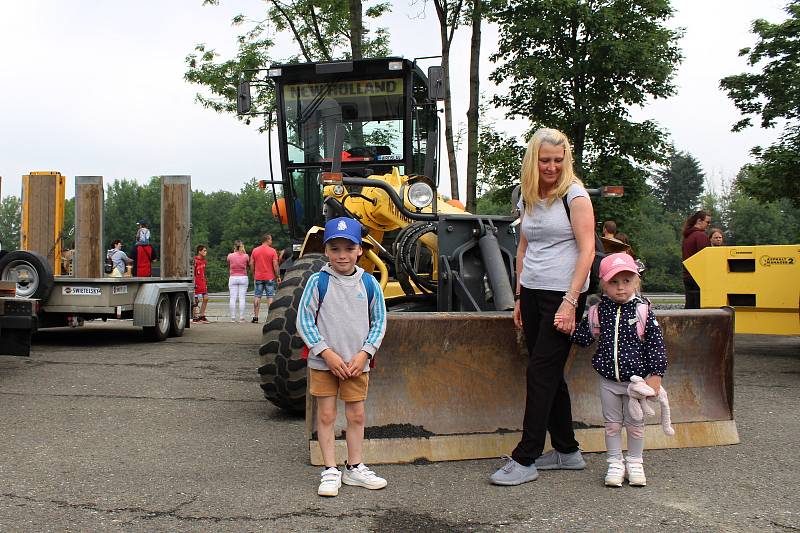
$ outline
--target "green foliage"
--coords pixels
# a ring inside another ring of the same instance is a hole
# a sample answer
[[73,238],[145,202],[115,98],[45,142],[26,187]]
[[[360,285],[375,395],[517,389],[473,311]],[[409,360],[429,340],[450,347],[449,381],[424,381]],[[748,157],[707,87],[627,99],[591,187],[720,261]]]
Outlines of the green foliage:
[[573,145],[577,171],[589,186],[622,185],[626,187],[625,198],[602,205],[600,215],[614,214],[617,219],[628,215],[646,190],[645,181],[649,164],[665,162],[669,149],[665,133],[652,121],[634,122],[629,115],[631,106],[643,105],[649,98],[666,98],[674,93],[672,81],[676,64],[682,59],[676,43],[682,32],[668,29],[664,23],[674,14],[668,0],[649,0],[634,2],[603,0],[507,0],[489,16],[500,25],[499,47],[491,60],[503,63],[490,75],[494,82],[508,84],[508,94],[495,96],[493,103],[507,107],[509,116],[529,119],[533,128],[554,127],[566,133]]
[[643,287],[646,292],[682,292],[682,259],[680,230],[682,221],[681,216],[665,212],[657,199],[650,195],[643,195],[639,201],[637,213],[628,226],[620,227],[630,237],[634,251],[645,263],[647,268],[643,277]]
[[664,98],[674,93],[672,80],[675,66],[682,58],[676,43],[680,33],[667,28],[663,23],[674,13],[667,0],[651,0],[636,2],[573,0],[512,0],[491,16],[500,26],[499,50],[491,59],[504,62],[491,76],[494,81],[510,84],[508,94],[496,97],[495,102],[508,108],[510,116],[518,116],[530,119],[534,128],[542,126],[558,128],[566,133],[574,144],[577,168],[590,167],[592,156],[601,154],[627,156],[640,162],[659,161],[664,157],[664,134],[651,122],[636,123],[630,120],[630,106],[642,105],[650,98]]
[[11,251],[19,248],[20,244],[21,208],[21,202],[18,196],[8,196],[0,200],[0,244],[3,250]]
[[700,166],[699,161],[690,154],[683,152],[678,152],[669,157],[669,166],[657,173],[653,178],[655,183],[654,194],[661,202],[664,209],[669,212],[688,213],[697,207],[699,198],[703,192],[705,176]]
[[772,145],[763,150],[759,147],[754,148],[753,152],[759,159],[759,163],[746,166],[743,173],[737,176],[737,186],[748,195],[767,202],[788,198],[794,201],[796,206],[800,206],[800,181],[797,177],[797,170],[800,166],[800,125],[787,130],[778,143]]
[[134,244],[136,231],[136,223],[142,219],[146,221],[151,232],[151,242],[157,246],[160,241],[160,195],[161,187],[160,178],[153,176],[146,186],[139,185],[134,179],[120,179],[108,184],[105,195],[104,216],[104,246],[110,249],[110,243],[116,239],[121,239],[125,251]]
[[773,127],[784,120],[786,125],[780,140],[768,148],[755,147],[752,152],[758,159],[758,163],[750,168],[747,179],[740,182],[741,189],[756,198],[768,202],[784,197],[792,198],[796,205],[800,205],[800,182],[795,178],[800,156],[800,0],[790,0],[785,9],[789,17],[780,24],[773,24],[761,19],[753,21],[752,30],[759,39],[754,47],[741,49],[738,55],[747,57],[748,64],[758,71],[729,76],[721,80],[720,85],[744,116],[732,127],[733,131],[739,131],[751,125],[754,116],[760,116],[760,125],[765,128]]
[[730,241],[726,244],[737,245],[795,244],[800,242],[800,210],[790,200],[785,198],[774,202],[763,202],[747,196],[739,194],[730,203]]

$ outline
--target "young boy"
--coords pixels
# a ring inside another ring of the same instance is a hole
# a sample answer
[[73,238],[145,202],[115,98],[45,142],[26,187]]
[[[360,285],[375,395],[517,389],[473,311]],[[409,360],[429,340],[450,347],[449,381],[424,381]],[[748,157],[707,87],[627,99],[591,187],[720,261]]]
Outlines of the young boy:
[[[355,264],[362,253],[360,223],[352,218],[340,217],[326,223],[324,234],[325,253],[329,260],[320,273],[311,275],[304,290],[298,312],[297,329],[308,349],[309,389],[317,404],[317,436],[325,465],[317,493],[322,496],[336,496],[342,483],[372,489],[380,489],[386,486],[386,480],[379,477],[362,462],[365,410],[370,364],[384,336],[386,324],[386,311],[382,293],[376,279]],[[334,426],[337,410],[337,393],[344,402],[347,425],[346,437],[348,457],[343,473],[336,467]],[[324,297],[320,305],[320,286]]]
[[[195,314],[194,323],[209,323],[205,315],[208,301],[208,295],[206,273],[207,259],[206,261],[207,247],[202,244],[197,246],[197,254],[194,259],[195,297],[194,312]],[[202,305],[198,308],[198,303],[202,300]]]

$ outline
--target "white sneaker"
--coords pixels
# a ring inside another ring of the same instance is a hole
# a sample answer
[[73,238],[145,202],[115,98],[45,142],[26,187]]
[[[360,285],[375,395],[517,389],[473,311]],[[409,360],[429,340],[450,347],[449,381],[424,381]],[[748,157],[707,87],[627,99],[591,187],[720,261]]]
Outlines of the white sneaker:
[[629,459],[626,465],[626,475],[630,486],[639,486],[641,487],[646,486],[646,479],[642,462],[631,462]]
[[342,482],[347,485],[358,486],[372,490],[384,488],[387,484],[386,480],[379,477],[365,465],[362,463],[351,469],[346,466],[342,474]]
[[625,475],[625,466],[622,460],[618,459],[608,459],[608,468],[604,480],[605,486],[614,487],[622,487]]
[[320,483],[318,489],[318,495],[323,496],[333,497],[338,495],[338,492],[342,482],[342,473],[338,468],[330,467],[322,471]]

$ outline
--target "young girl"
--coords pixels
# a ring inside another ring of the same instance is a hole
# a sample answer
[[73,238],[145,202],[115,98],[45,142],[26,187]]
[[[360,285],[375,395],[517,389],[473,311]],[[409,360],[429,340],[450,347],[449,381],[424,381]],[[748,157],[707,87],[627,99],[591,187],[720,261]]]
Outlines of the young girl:
[[[590,324],[590,317],[583,318],[576,331],[573,339],[576,344],[586,347],[599,340],[597,350],[592,360],[593,367],[600,374],[599,381],[602,410],[605,421],[608,470],[605,479],[605,486],[620,487],[626,477],[631,486],[646,486],[642,455],[644,444],[644,420],[634,421],[628,409],[627,387],[633,375],[645,377],[645,381],[657,394],[667,365],[663,336],[653,313],[638,294],[640,282],[637,266],[630,254],[616,253],[603,258],[600,267],[601,288],[603,295],[597,307],[596,324]],[[621,432],[623,424],[627,430],[628,456],[623,460]]]

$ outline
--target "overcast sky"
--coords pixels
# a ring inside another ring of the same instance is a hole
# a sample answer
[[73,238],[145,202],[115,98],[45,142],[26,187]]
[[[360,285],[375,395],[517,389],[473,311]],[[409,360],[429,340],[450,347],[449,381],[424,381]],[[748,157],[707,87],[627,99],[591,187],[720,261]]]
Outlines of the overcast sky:
[[[246,180],[267,175],[266,138],[230,116],[204,109],[194,100],[199,88],[184,81],[185,57],[202,41],[228,59],[235,51],[235,37],[242,28],[231,28],[230,21],[238,12],[256,18],[262,15],[265,3],[258,0],[220,0],[220,6],[202,6],[202,0],[122,0],[99,2],[95,0],[0,0],[0,172],[3,196],[19,194],[22,175],[31,171],[56,170],[67,176],[68,197],[73,195],[75,175],[103,175],[106,183],[119,178],[132,178],[144,183],[151,175],[191,174],[193,188],[207,191],[222,190],[238,191]],[[674,0],[677,15],[670,25],[687,29],[681,43],[685,59],[676,76],[677,96],[650,104],[635,113],[636,119],[653,118],[669,132],[676,147],[694,154],[717,186],[722,179],[731,179],[749,159],[750,147],[771,142],[779,132],[754,128],[742,133],[730,133],[730,127],[740,116],[728,98],[718,88],[719,78],[748,69],[737,50],[755,43],[749,26],[756,17],[776,22],[785,19],[779,0]],[[439,54],[438,30],[431,5],[425,18],[416,18],[421,5],[393,1],[394,11],[380,24],[391,28],[391,52],[409,58]],[[464,29],[454,43],[453,87],[456,122],[465,122],[469,33]],[[497,31],[490,27],[484,29],[484,57],[494,52]],[[493,66],[486,60],[482,68],[483,91],[493,92],[487,77]],[[514,133],[520,133],[525,126],[520,121],[503,123]],[[447,179],[443,179],[443,192],[447,193]]]

